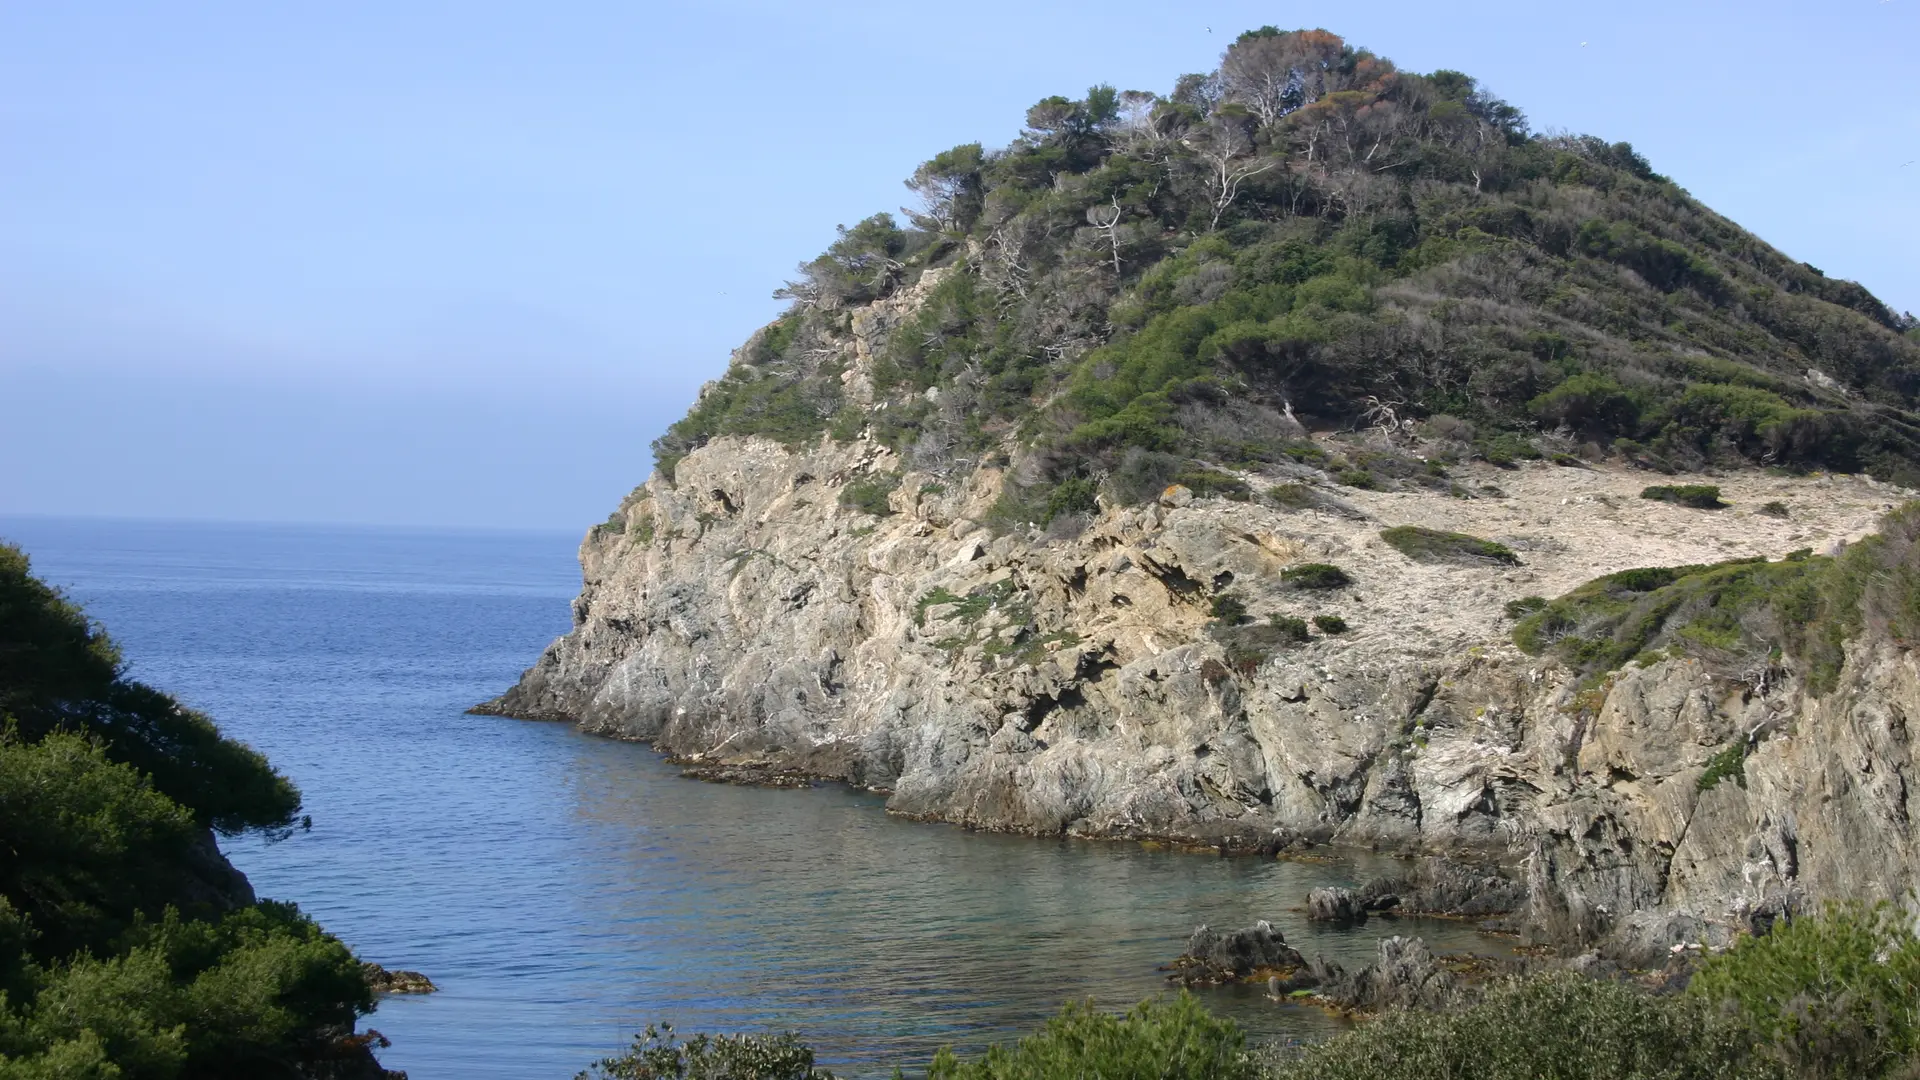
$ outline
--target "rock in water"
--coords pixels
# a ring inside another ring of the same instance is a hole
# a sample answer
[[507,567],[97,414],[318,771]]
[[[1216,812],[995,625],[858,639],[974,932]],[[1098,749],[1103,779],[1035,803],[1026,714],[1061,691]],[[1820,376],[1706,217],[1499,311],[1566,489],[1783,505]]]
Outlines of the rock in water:
[[1186,981],[1221,982],[1247,978],[1262,972],[1293,971],[1302,967],[1305,961],[1301,954],[1286,943],[1283,935],[1264,919],[1250,927],[1227,931],[1216,931],[1204,924],[1197,927],[1190,938],[1187,951],[1172,965]]
[[1366,921],[1368,915],[1367,909],[1350,889],[1329,887],[1312,890],[1308,897],[1308,917],[1312,920],[1347,925]]
[[438,988],[421,972],[395,969],[389,970],[376,963],[362,961],[362,975],[369,986],[376,994],[421,994],[437,992]]
[[1441,966],[1421,938],[1395,936],[1381,940],[1376,962],[1351,975],[1335,962],[1316,956],[1309,966],[1309,973],[1318,985],[1318,996],[1330,1003],[1345,1008],[1374,1013],[1396,1007],[1435,1009],[1453,1003],[1458,993],[1457,979]]

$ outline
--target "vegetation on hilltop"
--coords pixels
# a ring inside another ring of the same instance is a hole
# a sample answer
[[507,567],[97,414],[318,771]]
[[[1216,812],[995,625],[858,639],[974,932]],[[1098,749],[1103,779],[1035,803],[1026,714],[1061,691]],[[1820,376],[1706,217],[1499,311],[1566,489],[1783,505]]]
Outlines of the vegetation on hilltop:
[[25,554],[0,544],[0,1080],[66,1078],[276,1077],[367,1062],[363,1039],[353,1035],[354,1020],[373,1003],[352,953],[290,904],[255,901],[215,848],[209,830],[282,832],[295,826],[301,796],[260,754],[221,735],[210,720],[124,675],[119,654],[102,630],[50,587],[31,576]]
[[[727,374],[654,445],[662,471],[714,436],[757,433],[793,444],[871,433],[924,469],[1012,457],[1035,509],[1065,480],[1097,484],[1123,502],[1146,497],[1175,478],[1284,460],[1308,427],[1441,422],[1489,461],[1540,455],[1539,438],[1668,469],[1745,462],[1825,467],[1920,483],[1920,333],[1861,287],[1790,259],[1694,200],[1624,143],[1531,132],[1522,113],[1459,72],[1411,73],[1326,31],[1263,28],[1239,36],[1214,72],[1183,76],[1166,95],[1096,86],[1080,98],[1050,97],[1032,106],[1020,136],[1002,150],[969,143],[934,156],[906,181],[920,203],[901,220],[880,213],[851,227],[780,292],[793,307],[741,348]],[[857,403],[843,384],[851,310],[921,282],[926,296],[875,361],[872,406]]]

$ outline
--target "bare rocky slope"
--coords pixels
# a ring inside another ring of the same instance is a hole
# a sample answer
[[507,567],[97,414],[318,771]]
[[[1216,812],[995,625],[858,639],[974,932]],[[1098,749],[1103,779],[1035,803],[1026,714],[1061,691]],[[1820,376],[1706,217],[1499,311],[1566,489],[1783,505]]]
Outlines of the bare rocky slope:
[[[1872,634],[1852,643],[1838,689],[1816,700],[1792,677],[1731,678],[1689,658],[1630,665],[1597,690],[1511,644],[1508,600],[1560,593],[1613,570],[1835,548],[1860,537],[1909,492],[1862,477],[1718,476],[1728,509],[1707,512],[1638,498],[1650,475],[1625,468],[1460,466],[1454,476],[1481,497],[1318,489],[1320,505],[1302,510],[1170,492],[1154,506],[1103,509],[1077,536],[999,535],[979,524],[1004,478],[983,468],[957,488],[932,473],[905,472],[880,516],[842,505],[846,485],[899,468],[888,450],[863,440],[795,452],[761,439],[721,439],[685,457],[672,483],[657,474],[585,540],[574,627],[487,712],[576,722],[591,732],[649,741],[712,776],[821,776],[888,791],[892,811],[988,829],[1116,838],[1167,838],[1257,851],[1316,841],[1491,861],[1528,887],[1523,923],[1554,941],[1616,940],[1642,953],[1683,941],[1718,938],[1770,913],[1838,895],[1904,899],[1920,861],[1907,816],[1907,782],[1917,763],[1906,725],[1920,714],[1920,665],[1911,652]],[[1255,616],[1340,614],[1351,629],[1257,657],[1234,656],[1209,633],[1211,598],[1230,592]],[[1465,532],[1508,544],[1520,565],[1420,564],[1381,541],[1381,528],[1405,523]],[[1304,563],[1334,563],[1354,579],[1343,589],[1297,590],[1281,574]],[[1742,782],[1700,783],[1716,753],[1747,743]],[[1790,508],[1786,519],[1755,512],[1771,500]]]

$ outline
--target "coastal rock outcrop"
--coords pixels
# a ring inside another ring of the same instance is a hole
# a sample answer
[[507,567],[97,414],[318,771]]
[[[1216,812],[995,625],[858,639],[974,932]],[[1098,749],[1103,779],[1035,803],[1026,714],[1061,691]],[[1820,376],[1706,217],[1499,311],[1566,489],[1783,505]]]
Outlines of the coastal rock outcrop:
[[[1642,477],[1627,470],[1528,467],[1499,474],[1503,498],[1463,501],[1427,494],[1346,491],[1343,513],[1213,499],[1102,510],[1073,536],[984,527],[1003,477],[992,468],[948,474],[911,471],[886,447],[862,441],[795,452],[761,439],[717,439],[647,483],[583,543],[575,624],[511,690],[479,711],[574,722],[592,733],[648,741],[704,774],[730,779],[822,777],[887,792],[892,812],[993,830],[1178,841],[1255,852],[1307,841],[1447,857],[1408,879],[1367,884],[1360,905],[1488,916],[1510,911],[1541,937],[1587,945],[1616,935],[1629,951],[1651,956],[1682,938],[1720,940],[1774,911],[1838,894],[1899,899],[1920,866],[1904,794],[1917,764],[1907,726],[1920,712],[1920,668],[1908,647],[1869,633],[1850,646],[1838,689],[1817,697],[1790,678],[1761,688],[1686,657],[1644,658],[1593,686],[1508,642],[1508,600],[1564,592],[1595,576],[1632,566],[1695,563],[1860,538],[1905,492],[1862,478],[1720,477],[1728,498],[1744,505],[1790,496],[1795,519],[1707,514],[1635,498]],[[1460,566],[1415,562],[1379,540],[1383,524],[1440,526],[1506,542],[1520,565]],[[1212,600],[1229,594],[1257,619],[1339,612],[1350,630],[1237,653],[1213,631]],[[1353,581],[1331,598],[1290,587],[1282,573],[1305,563],[1339,565]],[[1746,744],[1743,783],[1702,784],[1711,760],[1735,739]],[[877,475],[891,482],[879,514],[843,504],[846,487]]]
[[1316,955],[1308,967],[1315,996],[1330,1005],[1363,1012],[1377,1012],[1393,1008],[1439,1009],[1452,1003],[1461,990],[1456,977],[1441,965],[1421,938],[1394,936],[1380,940],[1376,962],[1350,974],[1338,964]]
[[1174,978],[1187,982],[1223,982],[1246,979],[1278,971],[1292,972],[1304,968],[1306,961],[1299,952],[1286,943],[1283,935],[1266,920],[1261,920],[1249,927],[1225,931],[1215,930],[1204,924],[1195,928],[1184,954],[1173,963]]
[[372,991],[378,994],[424,994],[437,992],[439,988],[425,975],[417,971],[398,969],[388,969],[374,962],[362,961],[361,968],[363,977]]
[[1311,890],[1307,902],[1307,915],[1310,920],[1340,924],[1349,924],[1366,921],[1369,911],[1351,889],[1328,887]]

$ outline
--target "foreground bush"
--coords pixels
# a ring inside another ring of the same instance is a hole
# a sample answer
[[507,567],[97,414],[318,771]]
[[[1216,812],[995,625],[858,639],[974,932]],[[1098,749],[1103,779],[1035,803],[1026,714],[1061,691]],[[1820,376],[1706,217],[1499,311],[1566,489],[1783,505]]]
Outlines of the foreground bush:
[[1786,1077],[1777,1065],[1755,1052],[1745,1030],[1700,998],[1654,997],[1631,987],[1568,973],[1497,984],[1478,1004],[1457,1013],[1392,1012],[1274,1069],[1273,1080],[1422,1080],[1449,1076],[1477,1080],[1720,1080]]
[[252,903],[243,883],[218,855],[210,830],[279,832],[292,826],[300,804],[298,791],[253,750],[222,737],[212,722],[125,676],[111,641],[58,593],[31,576],[23,553],[0,544],[0,1080],[172,1080],[303,1076],[372,1065],[353,1023],[374,1004],[355,957],[291,904]]
[[1866,1078],[1908,1074],[1920,1049],[1920,943],[1908,918],[1889,905],[1869,908],[1858,904],[1837,907],[1820,916],[1778,925],[1766,936],[1745,940],[1728,953],[1712,958],[1694,979],[1689,992],[1705,1000],[1722,1003],[1756,1036],[1770,1045],[1775,1056],[1802,1076]]
[[632,1047],[620,1057],[604,1059],[589,1070],[577,1074],[576,1080],[811,1080],[833,1080],[831,1072],[814,1068],[814,1052],[793,1033],[730,1035],[697,1034],[685,1042],[679,1040],[670,1024],[662,1024],[636,1036]]
[[945,1048],[936,1056],[928,1071],[929,1080],[1049,1080],[1084,1077],[1105,1080],[1241,1080],[1255,1073],[1244,1051],[1244,1035],[1233,1022],[1210,1015],[1192,995],[1183,992],[1176,999],[1144,1001],[1122,1017],[1101,1013],[1089,1003],[1070,1004],[1041,1031],[1009,1047],[995,1046],[978,1058],[964,1061]]

